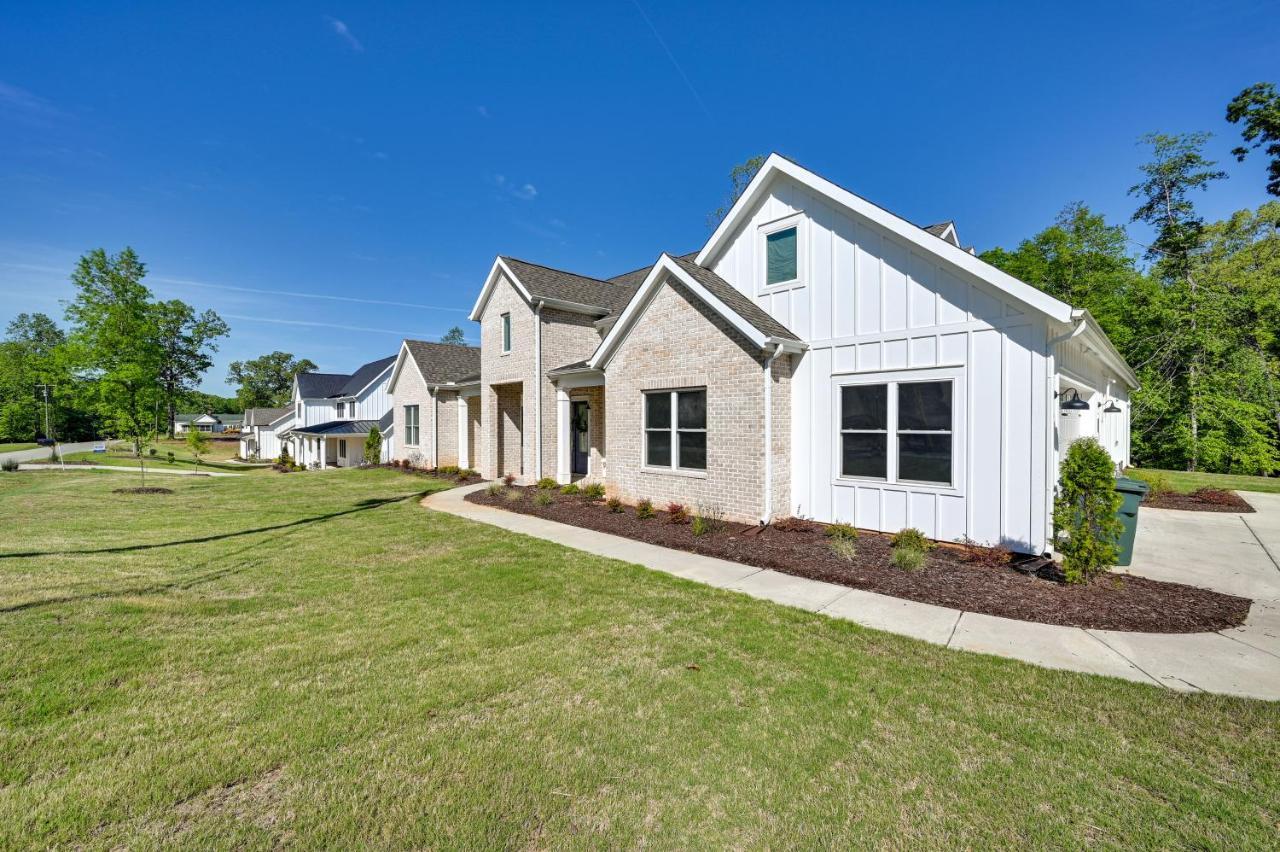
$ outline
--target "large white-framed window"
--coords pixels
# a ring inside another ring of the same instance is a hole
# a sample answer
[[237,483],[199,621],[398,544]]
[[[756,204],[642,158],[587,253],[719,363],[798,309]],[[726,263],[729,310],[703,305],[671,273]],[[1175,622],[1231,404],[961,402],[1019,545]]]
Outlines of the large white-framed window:
[[338,402],[336,406],[336,417],[340,419],[345,418],[346,403],[342,402]]
[[510,353],[512,349],[512,322],[510,313],[505,313],[501,315],[502,353],[505,354]]
[[917,373],[906,372],[837,378],[835,405],[837,437],[835,457],[836,477],[841,480],[864,480],[952,489],[958,488],[962,442],[962,375],[955,370],[928,370]]
[[419,442],[419,405],[406,405],[403,407],[405,428],[404,442],[406,446],[417,446]]
[[783,289],[802,285],[805,280],[806,253],[805,248],[806,232],[803,214],[798,213],[761,225],[758,229],[758,240],[761,268],[761,290]]
[[705,387],[644,391],[644,466],[651,469],[661,469],[702,472],[706,470],[707,426],[706,406],[707,396]]

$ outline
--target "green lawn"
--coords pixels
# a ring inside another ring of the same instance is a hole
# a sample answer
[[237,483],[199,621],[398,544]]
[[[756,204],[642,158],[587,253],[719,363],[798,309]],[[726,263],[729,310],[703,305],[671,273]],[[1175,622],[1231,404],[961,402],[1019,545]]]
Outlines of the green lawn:
[[39,447],[38,443],[31,442],[26,443],[0,443],[0,453],[35,449]]
[[0,789],[0,848],[90,846],[526,848],[679,847],[1264,847],[1276,844],[1280,810],[1280,704],[1192,695],[943,649],[704,586],[421,509],[415,492],[434,483],[382,469],[233,479],[166,479],[173,496],[114,495],[119,477],[97,472],[0,474]]
[[[238,442],[226,441],[209,441],[209,451],[202,455],[198,466],[185,440],[160,440],[155,443],[156,455],[152,457],[147,449],[147,463],[161,469],[172,468],[187,470],[205,469],[223,472],[249,473],[267,468],[228,462],[238,453]],[[120,442],[111,445],[105,453],[84,452],[66,454],[65,461],[80,461],[111,466],[137,467],[139,463],[130,446]],[[174,452],[175,459],[172,464],[167,461],[167,452]]]
[[1190,492],[1202,487],[1210,487],[1227,490],[1280,493],[1280,478],[1272,477],[1149,469],[1132,469],[1139,473],[1154,473],[1163,474],[1168,480],[1173,490],[1180,492]]

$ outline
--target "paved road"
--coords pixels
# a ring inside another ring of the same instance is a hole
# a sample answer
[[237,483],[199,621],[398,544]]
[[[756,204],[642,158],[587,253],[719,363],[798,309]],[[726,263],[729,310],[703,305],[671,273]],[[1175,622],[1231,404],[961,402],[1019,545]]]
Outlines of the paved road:
[[[136,474],[140,471],[139,467],[108,465],[76,464],[69,464],[64,467],[55,463],[27,464],[19,464],[19,471],[59,471],[64,470],[70,472],[85,470],[103,470]],[[157,474],[164,475],[219,477],[241,477],[245,474],[211,471],[177,470],[156,465],[145,468],[147,475]]]
[[[0,461],[15,460],[20,462],[37,461],[45,461],[50,457],[51,447],[40,447],[33,449],[0,453]],[[61,453],[67,454],[92,451],[96,442],[89,442],[69,443],[60,445],[59,449]]]

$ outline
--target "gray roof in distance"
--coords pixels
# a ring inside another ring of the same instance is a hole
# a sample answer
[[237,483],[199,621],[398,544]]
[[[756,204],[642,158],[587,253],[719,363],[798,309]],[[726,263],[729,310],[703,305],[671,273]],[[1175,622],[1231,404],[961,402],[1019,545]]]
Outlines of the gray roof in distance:
[[269,424],[284,414],[292,410],[289,406],[281,408],[252,408],[247,410],[245,414],[245,426],[264,426]]
[[381,428],[379,421],[371,420],[342,420],[329,422],[303,427],[296,427],[290,431],[298,434],[335,436],[342,436],[353,435],[366,436],[372,428]]
[[480,351],[479,347],[412,340],[404,340],[405,344],[425,382],[429,384],[443,384],[456,382],[473,374],[478,377],[481,363]]
[[334,396],[351,396],[355,395],[395,362],[396,356],[392,355],[363,365],[355,371],[341,389]]
[[693,262],[690,256],[672,258],[676,263],[714,296],[766,336],[799,341],[798,337],[730,284],[714,272]]

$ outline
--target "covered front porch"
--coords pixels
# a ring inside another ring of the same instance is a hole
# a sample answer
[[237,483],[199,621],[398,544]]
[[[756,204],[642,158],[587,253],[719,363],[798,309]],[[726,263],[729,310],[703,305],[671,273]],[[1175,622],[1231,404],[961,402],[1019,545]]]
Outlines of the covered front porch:
[[602,371],[589,369],[580,363],[553,370],[547,375],[556,388],[556,469],[555,479],[562,485],[580,481],[603,482],[606,475],[605,433],[605,377]]
[[364,444],[371,429],[381,429],[377,421],[365,420],[333,421],[292,430],[289,437],[293,444],[296,461],[303,466],[323,468],[332,467],[356,467],[363,463]]

